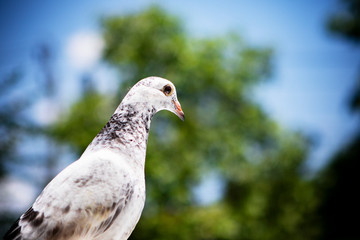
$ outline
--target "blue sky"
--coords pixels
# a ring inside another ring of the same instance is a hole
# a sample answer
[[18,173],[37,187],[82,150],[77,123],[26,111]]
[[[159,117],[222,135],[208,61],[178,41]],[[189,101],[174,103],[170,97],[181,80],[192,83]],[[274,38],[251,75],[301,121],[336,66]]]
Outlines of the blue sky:
[[332,153],[349,140],[357,126],[358,117],[351,115],[346,107],[349,94],[354,87],[360,61],[360,49],[328,33],[325,28],[326,17],[339,6],[335,0],[303,1],[287,1],[283,0],[273,1],[260,0],[250,1],[148,1],[143,0],[125,1],[97,1],[93,0],[83,1],[46,1],[42,0],[24,1],[14,0],[10,1],[0,0],[0,77],[16,67],[21,67],[28,78],[39,77],[38,69],[33,59],[34,48],[44,41],[51,41],[56,51],[55,73],[57,78],[61,80],[59,101],[68,102],[75,99],[78,93],[78,79],[82,72],[91,68],[92,73],[103,79],[102,87],[106,90],[116,74],[95,61],[79,68],[68,53],[69,42],[80,34],[97,34],[99,30],[99,18],[103,16],[138,11],[152,4],[158,4],[173,14],[178,16],[185,22],[185,28],[193,37],[207,37],[218,36],[233,31],[239,32],[249,44],[256,46],[267,46],[275,48],[274,74],[270,82],[260,85],[256,92],[256,98],[270,115],[286,128],[304,131],[317,139],[317,143],[311,154],[309,165],[315,169],[321,167]]

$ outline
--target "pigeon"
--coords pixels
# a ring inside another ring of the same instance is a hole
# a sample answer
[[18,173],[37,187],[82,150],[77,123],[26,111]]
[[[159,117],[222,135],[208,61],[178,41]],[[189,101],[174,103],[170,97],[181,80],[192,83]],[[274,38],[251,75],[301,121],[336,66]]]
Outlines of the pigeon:
[[4,236],[3,240],[73,240],[77,239],[96,240],[127,240],[140,218],[145,202],[145,176],[144,172],[146,149],[151,120],[155,113],[161,110],[167,110],[176,114],[184,122],[184,114],[177,98],[175,86],[168,80],[158,77],[149,77],[139,81],[131,88],[107,123],[88,146],[79,159],[68,166],[55,177],[44,189],[29,209],[18,219]]

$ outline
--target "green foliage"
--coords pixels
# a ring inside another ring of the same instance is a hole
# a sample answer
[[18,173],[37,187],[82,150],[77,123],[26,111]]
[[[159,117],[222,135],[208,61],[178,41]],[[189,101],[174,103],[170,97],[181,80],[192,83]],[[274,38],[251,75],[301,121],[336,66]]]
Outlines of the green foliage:
[[323,227],[322,239],[359,239],[360,235],[358,229],[358,215],[360,211],[359,203],[360,199],[359,194],[356,193],[358,178],[358,174],[357,172],[360,166],[360,135],[359,132],[353,141],[338,152],[331,160],[329,165],[320,172],[319,176],[315,179],[315,183],[317,186],[318,192],[321,197],[321,203],[319,209],[319,214]]
[[[338,11],[329,18],[328,21],[327,27],[329,31],[340,36],[353,43],[357,44],[358,47],[360,43],[360,0],[341,0],[342,6],[343,9]],[[350,102],[350,108],[355,112],[359,112],[360,108],[360,77],[358,77],[356,85],[351,97]]]
[[[182,27],[181,21],[155,6],[143,12],[122,16],[103,19],[102,23],[105,42],[104,60],[118,68],[121,74],[121,82],[116,99],[124,95],[127,89],[140,79],[152,75],[162,76],[174,82],[177,87],[178,96],[186,116],[186,121],[182,122],[174,116],[165,112],[157,114],[153,120],[148,143],[146,175],[147,187],[147,200],[144,213],[131,239],[310,239],[318,234],[312,213],[317,203],[311,184],[302,178],[301,170],[307,154],[309,144],[301,134],[285,132],[253,101],[252,92],[255,85],[271,76],[272,62],[272,50],[268,48],[250,47],[236,33],[214,39],[191,39]],[[102,107],[103,98],[98,95],[84,97],[74,105],[71,111],[54,127],[53,132],[58,138],[67,141],[80,153],[105,123],[104,116],[109,117],[110,111],[105,114]],[[217,172],[226,186],[222,198],[217,202],[210,205],[201,205],[195,200],[193,188],[200,183],[202,178],[212,172]]]
[[110,99],[95,92],[90,92],[85,94],[79,101],[73,104],[69,112],[63,114],[55,124],[48,129],[48,134],[58,140],[70,144],[77,153],[78,154],[82,153],[90,142],[102,128],[111,115],[111,104]]
[[341,0],[341,10],[338,10],[337,13],[333,14],[328,20],[327,26],[330,31],[338,35],[356,43],[359,43],[360,39],[360,0]]
[[[360,235],[358,229],[358,219],[360,211],[359,203],[360,199],[359,194],[356,194],[357,185],[360,154],[360,131],[358,129],[354,138],[332,157],[329,164],[322,170],[314,180],[320,200],[318,209],[319,220],[322,224],[322,231],[320,239],[360,239]],[[340,11],[331,17],[329,22],[332,23],[327,27],[330,31],[340,35],[353,43],[359,45],[360,35],[360,0],[341,0],[346,11]],[[357,77],[357,84],[354,89],[349,107],[358,114],[360,109],[360,77]]]

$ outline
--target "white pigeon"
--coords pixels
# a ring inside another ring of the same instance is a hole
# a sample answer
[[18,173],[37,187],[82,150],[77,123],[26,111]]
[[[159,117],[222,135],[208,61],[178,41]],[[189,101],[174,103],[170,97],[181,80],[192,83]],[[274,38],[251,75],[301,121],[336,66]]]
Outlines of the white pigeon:
[[145,181],[144,168],[147,142],[151,119],[155,113],[161,110],[167,110],[176,114],[180,119],[184,120],[184,114],[177,99],[175,86],[168,80],[158,77],[149,77],[140,81],[130,89],[108,122],[90,144],[80,158],[62,171],[47,185],[30,209],[18,219],[4,237],[5,240],[35,240],[62,239],[73,240],[77,239],[106,240],[123,240],[128,239],[139,219],[145,203]]

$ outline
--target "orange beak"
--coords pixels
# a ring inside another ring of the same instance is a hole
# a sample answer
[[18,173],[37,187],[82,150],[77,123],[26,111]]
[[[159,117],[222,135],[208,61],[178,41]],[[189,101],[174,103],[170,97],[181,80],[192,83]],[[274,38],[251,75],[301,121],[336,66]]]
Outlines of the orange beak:
[[181,106],[179,102],[175,100],[173,100],[173,102],[175,106],[175,110],[178,117],[183,121],[185,120],[184,112],[182,110]]

